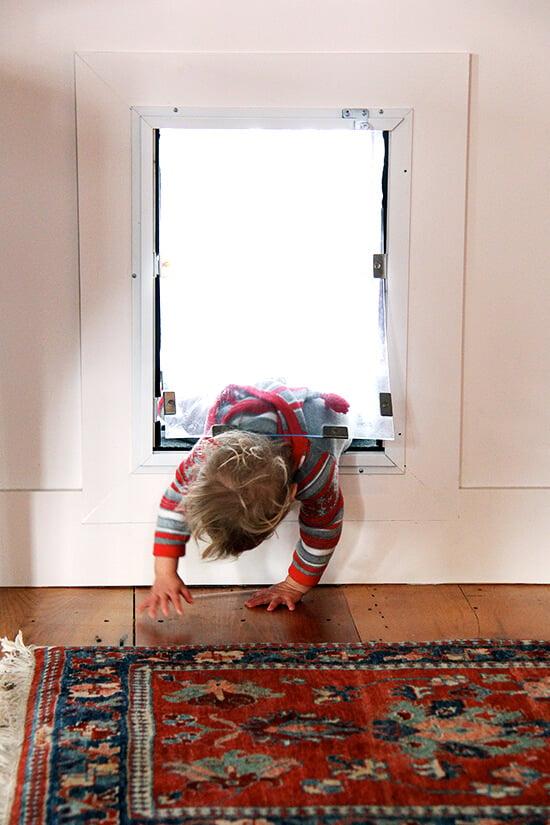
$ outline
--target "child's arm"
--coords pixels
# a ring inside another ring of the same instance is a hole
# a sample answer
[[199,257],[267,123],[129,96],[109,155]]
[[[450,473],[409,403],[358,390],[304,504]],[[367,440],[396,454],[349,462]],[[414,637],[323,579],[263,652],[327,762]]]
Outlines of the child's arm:
[[343,519],[343,498],[338,479],[336,462],[325,454],[315,457],[309,468],[305,465],[305,478],[302,482],[303,486],[309,485],[309,489],[313,491],[311,497],[302,499],[299,519],[300,529],[300,537],[285,581],[260,590],[244,604],[248,607],[254,607],[268,603],[268,611],[272,611],[282,603],[292,611],[304,595],[320,580],[340,537]]
[[288,575],[286,580],[263,589],[254,594],[245,604],[246,608],[251,608],[266,604],[268,605],[267,611],[272,611],[282,604],[292,611],[295,609],[295,605],[300,601],[303,595],[309,591],[311,587],[302,585],[295,581]]
[[300,537],[295,549],[288,574],[299,585],[311,587],[318,583],[340,539],[343,524],[344,502],[339,483],[336,461],[332,460],[325,460],[327,453],[312,470],[313,481],[309,488],[311,492],[308,497],[302,497],[299,518]]
[[188,488],[190,473],[194,465],[203,460],[205,444],[212,440],[207,438],[200,441],[179,466],[171,483],[161,499],[154,538],[155,579],[148,597],[138,606],[140,611],[147,609],[150,617],[154,619],[159,608],[165,616],[169,615],[171,605],[177,613],[182,614],[182,599],[189,603],[193,601],[191,594],[177,573],[179,558],[184,555],[189,535],[183,515],[179,512],[178,508]]
[[155,579],[148,596],[137,608],[141,612],[148,608],[148,615],[154,619],[159,608],[165,616],[169,616],[171,605],[180,616],[183,612],[182,605],[182,599],[191,604],[193,599],[190,592],[177,573],[178,558],[162,557],[157,556],[154,563]]

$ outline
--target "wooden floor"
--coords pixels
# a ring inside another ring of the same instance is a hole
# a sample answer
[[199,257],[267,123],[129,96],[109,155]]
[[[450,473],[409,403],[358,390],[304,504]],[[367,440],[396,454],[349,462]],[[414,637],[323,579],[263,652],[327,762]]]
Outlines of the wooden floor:
[[316,586],[292,614],[282,607],[269,614],[264,608],[246,609],[244,604],[251,588],[194,588],[195,604],[186,607],[184,616],[153,620],[135,610],[147,592],[145,588],[0,588],[0,636],[12,639],[21,629],[25,643],[49,646],[111,645],[115,646],[193,644],[226,644],[272,642],[300,643],[372,641],[415,641],[452,639],[497,638],[550,640],[550,585],[419,585],[364,585]]

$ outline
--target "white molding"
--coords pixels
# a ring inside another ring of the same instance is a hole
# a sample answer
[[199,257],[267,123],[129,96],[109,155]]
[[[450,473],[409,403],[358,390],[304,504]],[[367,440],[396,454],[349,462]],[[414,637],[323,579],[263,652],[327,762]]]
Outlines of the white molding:
[[387,107],[414,110],[413,175],[411,182],[410,290],[406,324],[408,360],[400,379],[407,395],[393,400],[407,417],[406,472],[343,475],[347,512],[365,513],[362,519],[435,519],[457,517],[460,419],[460,395],[466,153],[467,147],[469,60],[468,54],[218,53],[94,53],[76,55],[76,76],[81,277],[83,430],[83,514],[88,523],[140,523],[151,509],[150,498],[161,494],[165,476],[134,472],[131,424],[133,400],[131,383],[132,291],[137,286],[132,276],[131,203],[131,108],[149,106],[323,108],[362,106],[375,101]]

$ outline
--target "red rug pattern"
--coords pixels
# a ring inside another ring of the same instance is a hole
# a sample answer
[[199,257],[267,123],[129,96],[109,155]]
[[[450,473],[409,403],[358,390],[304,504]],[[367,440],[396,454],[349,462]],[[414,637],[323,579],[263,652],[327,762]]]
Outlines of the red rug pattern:
[[471,825],[546,825],[550,820],[550,644],[498,642],[386,644],[144,648],[45,648],[36,650],[37,665],[27,713],[27,736],[21,759],[10,825],[85,823],[89,825],[208,825]]

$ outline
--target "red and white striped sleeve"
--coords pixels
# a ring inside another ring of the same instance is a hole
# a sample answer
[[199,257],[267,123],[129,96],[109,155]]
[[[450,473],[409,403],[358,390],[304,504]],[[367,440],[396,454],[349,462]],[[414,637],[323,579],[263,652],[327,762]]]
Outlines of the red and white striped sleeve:
[[162,497],[158,513],[155,533],[153,555],[165,557],[179,558],[185,554],[186,545],[190,537],[183,513],[178,508],[184,497],[196,468],[204,459],[207,444],[211,442],[211,438],[202,438],[194,447],[177,468],[174,478]]
[[311,456],[304,466],[304,472],[298,483],[297,497],[301,502],[299,519],[300,537],[295,549],[291,565],[288,572],[292,579],[305,586],[314,586],[320,579],[341,536],[344,511],[344,502],[339,482],[337,463],[334,457],[327,452]]

